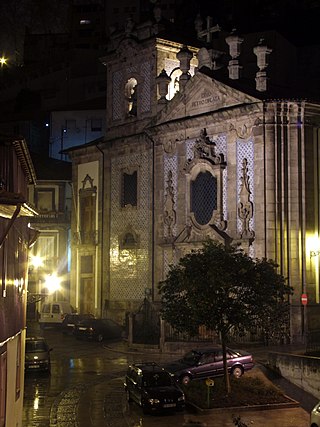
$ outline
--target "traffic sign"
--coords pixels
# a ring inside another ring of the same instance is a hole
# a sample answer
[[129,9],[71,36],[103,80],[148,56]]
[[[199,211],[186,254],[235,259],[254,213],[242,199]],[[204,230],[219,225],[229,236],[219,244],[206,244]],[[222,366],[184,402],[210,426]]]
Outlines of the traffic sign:
[[308,301],[308,298],[307,293],[306,295],[305,293],[301,295],[301,301],[302,305],[307,305]]
[[209,387],[213,387],[214,385],[214,380],[210,378],[207,378],[206,381],[206,385]]

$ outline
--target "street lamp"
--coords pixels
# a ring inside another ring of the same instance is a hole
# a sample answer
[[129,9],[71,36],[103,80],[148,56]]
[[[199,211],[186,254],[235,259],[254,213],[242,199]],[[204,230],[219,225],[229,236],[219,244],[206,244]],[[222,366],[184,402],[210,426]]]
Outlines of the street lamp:
[[56,273],[51,273],[53,274],[48,274],[45,279],[45,286],[47,289],[49,294],[52,294],[57,291],[60,290],[61,286],[60,287],[61,282],[61,278],[56,275]]
[[5,65],[7,65],[8,58],[7,58],[3,56],[1,57],[0,58],[0,64],[1,68]]

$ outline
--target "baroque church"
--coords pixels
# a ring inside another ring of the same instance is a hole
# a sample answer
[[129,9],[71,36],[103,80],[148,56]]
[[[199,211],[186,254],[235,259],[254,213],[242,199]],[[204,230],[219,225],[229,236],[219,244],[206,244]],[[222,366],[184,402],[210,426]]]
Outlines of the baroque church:
[[153,19],[139,24],[128,19],[124,29],[111,34],[105,55],[101,60],[106,68],[107,89],[106,108],[107,131],[104,137],[68,150],[73,167],[72,266],[71,277],[71,303],[81,312],[91,312],[100,317],[110,317],[122,323],[129,314],[137,311],[146,298],[159,306],[158,283],[166,277],[169,267],[192,249],[201,248],[204,241],[209,238],[227,245],[236,245],[254,258],[273,259],[294,290],[291,300],[290,333],[292,342],[303,341],[308,331],[320,328],[319,305],[319,129],[320,119],[319,88],[311,77],[305,76],[303,64],[313,56],[311,51],[299,51],[291,42],[275,31],[241,34],[234,30],[226,32],[209,17],[195,16],[194,28],[179,32],[172,23],[163,20],[160,7],[155,6]]

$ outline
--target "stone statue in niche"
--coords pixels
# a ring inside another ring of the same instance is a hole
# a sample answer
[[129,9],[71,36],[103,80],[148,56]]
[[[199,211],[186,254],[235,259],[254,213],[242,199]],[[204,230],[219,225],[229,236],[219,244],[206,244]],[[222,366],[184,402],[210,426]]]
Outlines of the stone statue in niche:
[[243,238],[253,238],[255,234],[253,230],[250,229],[250,221],[253,217],[253,204],[250,200],[250,196],[251,194],[249,184],[248,168],[247,167],[248,163],[247,159],[243,159],[242,166],[242,175],[241,179],[240,200],[238,204],[238,216],[241,221],[242,227],[241,226],[240,237]]
[[172,240],[173,236],[173,228],[176,223],[176,212],[174,208],[174,190],[173,186],[172,173],[171,169],[168,173],[165,201],[164,208],[164,223],[166,228],[167,234],[167,238],[169,241]]

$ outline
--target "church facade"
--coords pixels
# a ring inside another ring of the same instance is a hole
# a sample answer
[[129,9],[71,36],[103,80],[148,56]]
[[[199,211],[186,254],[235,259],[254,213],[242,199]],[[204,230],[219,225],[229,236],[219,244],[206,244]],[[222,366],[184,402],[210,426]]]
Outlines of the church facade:
[[[234,32],[225,34],[207,19],[207,26],[198,19],[196,23],[197,42],[191,44],[162,32],[162,22],[159,18],[139,26],[128,20],[125,31],[112,35],[106,55],[102,60],[107,69],[107,128],[105,137],[67,151],[73,163],[73,192],[71,302],[81,312],[90,312],[103,317],[111,317],[122,323],[128,314],[137,311],[146,297],[155,303],[159,302],[158,283],[165,278],[170,265],[192,249],[200,248],[208,237],[227,245],[234,244],[254,258],[272,258],[295,291],[291,299],[290,333],[292,341],[304,340],[308,330],[319,328],[319,162],[319,131],[320,105],[296,89],[298,78],[295,48],[279,34],[272,32],[240,36]],[[301,296],[307,294],[308,306],[302,304]]]

